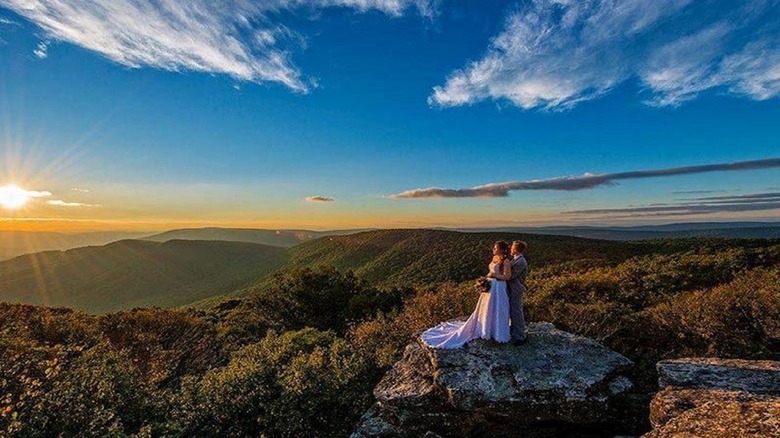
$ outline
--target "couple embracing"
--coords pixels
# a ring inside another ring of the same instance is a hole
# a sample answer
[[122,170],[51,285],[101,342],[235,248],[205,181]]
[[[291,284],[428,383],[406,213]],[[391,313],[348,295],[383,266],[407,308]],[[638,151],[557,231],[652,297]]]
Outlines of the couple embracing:
[[503,343],[511,342],[515,345],[521,345],[526,341],[523,307],[523,296],[526,290],[525,281],[528,265],[523,253],[528,245],[521,241],[514,241],[511,246],[506,241],[497,241],[493,247],[493,258],[487,275],[489,288],[481,293],[475,310],[466,321],[447,321],[427,330],[421,335],[424,343],[432,348],[451,349],[459,348],[474,339],[491,339]]

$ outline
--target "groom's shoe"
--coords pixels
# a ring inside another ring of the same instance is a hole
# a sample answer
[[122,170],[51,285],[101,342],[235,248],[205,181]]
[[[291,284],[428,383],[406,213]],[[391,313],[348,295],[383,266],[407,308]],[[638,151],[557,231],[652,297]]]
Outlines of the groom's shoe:
[[527,337],[522,339],[512,341],[512,345],[516,346],[520,346],[525,344],[526,342],[527,344]]

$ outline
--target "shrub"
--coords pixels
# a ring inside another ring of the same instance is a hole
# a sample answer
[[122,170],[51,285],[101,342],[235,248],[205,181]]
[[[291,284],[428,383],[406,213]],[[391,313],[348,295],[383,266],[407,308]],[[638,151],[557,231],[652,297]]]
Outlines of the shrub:
[[369,386],[372,379],[367,379],[366,363],[353,353],[348,344],[330,332],[321,332],[310,328],[299,331],[287,332],[280,335],[270,333],[260,342],[246,347],[236,353],[227,366],[210,371],[201,379],[188,378],[183,385],[179,409],[176,416],[182,434],[193,436],[302,436],[335,436],[346,435],[368,402]]

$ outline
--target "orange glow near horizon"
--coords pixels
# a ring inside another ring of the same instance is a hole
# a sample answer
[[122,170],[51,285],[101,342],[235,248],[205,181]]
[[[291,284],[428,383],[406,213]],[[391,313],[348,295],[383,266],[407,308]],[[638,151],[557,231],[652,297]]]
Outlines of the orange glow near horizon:
[[[203,228],[210,227],[283,230],[302,229],[317,231],[345,229],[361,229],[432,228],[436,227],[457,228],[484,228],[518,226],[527,227],[567,224],[558,215],[547,213],[528,214],[521,216],[510,222],[496,221],[495,217],[469,214],[459,215],[448,214],[444,217],[433,214],[409,215],[386,215],[382,217],[369,213],[354,213],[313,218],[293,217],[271,217],[252,220],[188,220],[180,218],[135,220],[111,219],[82,219],[78,220],[55,218],[0,218],[0,231],[56,232],[63,233],[104,232],[144,232],[153,233],[182,228]],[[595,219],[590,221],[579,221],[568,223],[570,225],[582,224],[587,225],[637,225],[636,221],[629,219],[615,219],[608,221]],[[746,214],[740,215],[715,215],[708,218],[719,220],[757,219]],[[681,222],[688,220],[701,220],[700,216],[674,218]]]

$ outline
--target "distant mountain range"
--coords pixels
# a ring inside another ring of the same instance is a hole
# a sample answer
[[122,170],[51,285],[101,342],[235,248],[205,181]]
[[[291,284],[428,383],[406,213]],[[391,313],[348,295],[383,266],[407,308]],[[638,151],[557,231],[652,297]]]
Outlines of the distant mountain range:
[[283,247],[291,247],[307,241],[330,235],[339,235],[356,233],[363,230],[346,230],[324,231],[298,230],[239,229],[230,228],[207,227],[209,228],[193,228],[172,230],[143,238],[146,240],[162,242],[176,239],[181,240],[208,240],[233,241],[253,243]]
[[470,232],[500,231],[552,235],[563,235],[596,239],[629,241],[668,238],[700,237],[741,238],[780,238],[780,222],[699,222],[695,223],[675,223],[671,224],[618,227],[574,226],[524,227],[505,227],[485,229],[473,228],[458,229],[461,231]]
[[[151,235],[139,232],[101,232],[68,234],[62,233],[14,231],[0,231],[0,261],[20,255],[52,250],[64,250],[86,246],[101,245],[124,239],[140,239],[159,242],[174,240],[200,240],[245,242],[289,248],[309,241],[328,236],[348,235],[371,230],[359,229],[335,230],[327,231],[251,229],[209,227],[178,229]],[[664,238],[697,237],[750,238],[780,238],[780,222],[695,222],[670,224],[620,227],[572,226],[523,227],[471,228],[439,228],[445,230],[468,232],[502,232],[569,236],[595,239],[631,241]]]
[[[166,307],[210,303],[223,300],[227,296],[242,296],[267,287],[273,272],[288,272],[294,269],[330,265],[343,271],[350,270],[375,286],[435,284],[445,281],[461,282],[484,274],[490,259],[490,248],[495,240],[524,240],[529,243],[528,257],[534,269],[554,268],[561,264],[575,264],[582,268],[619,262],[635,256],[685,251],[701,247],[704,241],[700,239],[676,239],[652,241],[621,241],[597,240],[558,235],[521,234],[507,231],[488,232],[414,229],[368,231],[345,235],[328,235],[307,240],[289,248],[245,242],[210,240],[172,240],[161,242],[146,240],[124,240],[104,245],[61,251],[40,252],[0,262],[0,301],[68,307],[95,313],[141,307],[155,306]],[[723,246],[753,246],[778,245],[778,240],[755,239],[721,242]],[[257,238],[265,234],[241,230],[211,230],[206,234],[212,237],[233,233],[232,237]],[[203,236],[203,230],[192,230],[177,235]]]
[[[470,228],[436,228],[442,230],[469,232],[505,232],[529,234],[557,235],[607,240],[644,240],[662,238],[702,237],[745,238],[780,238],[780,222],[694,222],[668,224],[619,227],[613,226],[561,226]],[[240,241],[287,247],[291,247],[312,240],[327,236],[348,235],[370,230],[341,230],[325,231],[291,230],[241,229],[217,228],[207,228],[174,230],[147,237],[146,240],[163,241],[174,239]]]
[[75,308],[90,312],[103,312],[133,308],[154,306],[167,307],[184,305],[216,295],[225,294],[244,287],[271,272],[285,261],[287,253],[284,248],[240,242],[198,241],[173,240],[165,243],[133,240],[124,240],[103,246],[36,253],[0,262],[0,301]]

